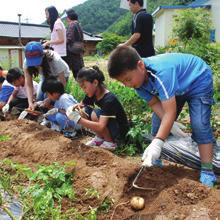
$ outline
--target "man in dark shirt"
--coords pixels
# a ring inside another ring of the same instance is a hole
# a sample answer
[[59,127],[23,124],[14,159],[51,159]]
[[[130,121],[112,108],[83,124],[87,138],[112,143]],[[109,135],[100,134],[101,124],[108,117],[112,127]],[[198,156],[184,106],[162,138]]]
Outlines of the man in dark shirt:
[[154,51],[152,34],[153,26],[153,19],[151,15],[147,13],[145,9],[143,9],[143,0],[128,0],[129,4],[129,7],[132,13],[134,14],[132,22],[132,36],[124,43],[119,45],[122,45],[131,46],[135,48],[141,57],[147,57],[155,55],[155,51]]

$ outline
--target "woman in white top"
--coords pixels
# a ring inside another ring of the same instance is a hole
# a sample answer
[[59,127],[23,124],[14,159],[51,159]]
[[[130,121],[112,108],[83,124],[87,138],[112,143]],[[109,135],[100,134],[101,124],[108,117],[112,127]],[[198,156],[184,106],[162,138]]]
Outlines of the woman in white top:
[[33,77],[37,75],[40,75],[40,81],[37,94],[37,100],[43,100],[44,98],[43,94],[42,93],[41,86],[44,80],[48,78],[49,76],[53,76],[60,80],[64,86],[65,86],[69,76],[70,72],[69,68],[65,61],[59,56],[59,54],[54,51],[50,50],[43,50],[43,49],[42,45],[38,42],[32,41],[27,44],[25,48],[25,58],[23,66],[25,77],[25,82],[27,86],[27,92],[29,107],[29,109],[33,110],[34,109],[33,100]]
[[59,17],[58,11],[57,10],[54,6],[50,6],[45,9],[45,11],[47,22],[50,26],[51,34],[51,39],[47,41],[43,44],[44,47],[49,46],[51,46],[54,50],[54,51],[58,53],[62,58],[66,56],[66,30],[64,25],[62,21]]

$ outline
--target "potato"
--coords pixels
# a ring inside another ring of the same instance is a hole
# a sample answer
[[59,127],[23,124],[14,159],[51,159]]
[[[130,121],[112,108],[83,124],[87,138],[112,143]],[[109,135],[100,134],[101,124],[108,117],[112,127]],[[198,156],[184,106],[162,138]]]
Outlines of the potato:
[[131,207],[135,210],[140,210],[144,208],[145,202],[144,198],[137,196],[133,196],[135,197],[132,197],[130,201]]

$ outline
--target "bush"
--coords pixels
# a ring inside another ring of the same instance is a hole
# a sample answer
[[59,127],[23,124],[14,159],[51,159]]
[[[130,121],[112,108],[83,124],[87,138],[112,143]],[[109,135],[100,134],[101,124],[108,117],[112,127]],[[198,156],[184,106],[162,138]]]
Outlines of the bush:
[[201,42],[205,44],[209,43],[210,38],[211,22],[211,16],[209,11],[205,9],[200,8],[196,9],[192,9],[182,10],[174,17],[174,22],[173,35],[179,39],[185,44],[183,45],[190,44],[192,39],[201,41]]
[[125,41],[125,37],[120,36],[116,34],[112,33],[105,32],[104,34],[103,32],[102,38],[103,36],[103,40],[96,45],[98,46],[95,48],[103,54],[107,54],[110,53],[113,49],[117,47],[117,45]]

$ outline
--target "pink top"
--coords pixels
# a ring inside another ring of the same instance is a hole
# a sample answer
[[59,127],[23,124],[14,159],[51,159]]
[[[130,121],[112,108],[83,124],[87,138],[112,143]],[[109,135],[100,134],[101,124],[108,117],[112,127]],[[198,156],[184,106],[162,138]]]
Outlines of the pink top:
[[58,18],[55,23],[54,26],[53,31],[51,33],[51,40],[53,41],[58,39],[58,35],[57,30],[61,30],[64,36],[64,42],[60,44],[52,44],[51,46],[53,47],[54,51],[58,53],[61,56],[66,56],[66,30],[64,25],[61,19],[59,18]]

